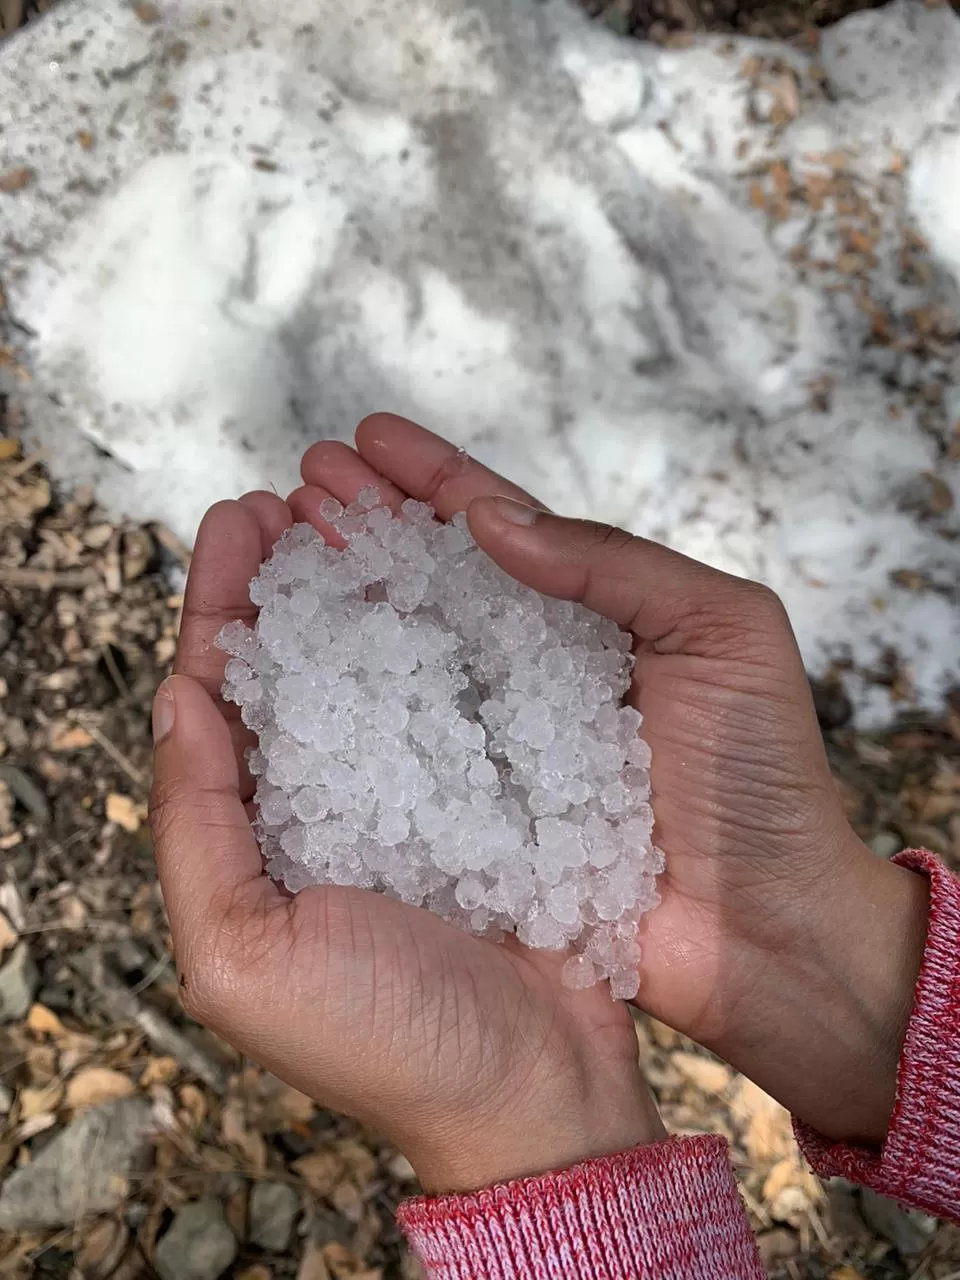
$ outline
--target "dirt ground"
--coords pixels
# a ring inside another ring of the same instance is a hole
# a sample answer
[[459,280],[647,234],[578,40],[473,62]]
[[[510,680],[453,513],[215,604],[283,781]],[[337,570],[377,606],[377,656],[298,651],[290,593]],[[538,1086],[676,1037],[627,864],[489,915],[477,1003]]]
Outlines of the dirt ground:
[[[67,1225],[0,1230],[0,1277],[117,1280],[168,1275],[171,1232],[184,1206],[197,1206],[223,1224],[236,1255],[223,1274],[234,1280],[405,1280],[418,1274],[394,1227],[393,1208],[416,1188],[409,1164],[375,1135],[321,1109],[232,1052],[182,1015],[145,820],[150,761],[149,700],[172,660],[188,552],[164,527],[111,522],[85,492],[56,492],[40,456],[25,456],[19,440],[24,426],[15,393],[0,402],[0,974],[16,960],[23,967],[22,1006],[0,1004],[0,1181],[35,1164],[98,1109],[143,1100],[156,1122],[136,1163],[121,1174],[97,1212],[66,1217]],[[637,1019],[638,1049],[671,1131],[725,1134],[770,1276],[800,1280],[945,1280],[960,1276],[960,1232],[838,1183],[824,1187],[802,1166],[785,1111],[753,1086],[660,1024]],[[847,726],[849,708],[835,687],[815,690],[835,776],[852,822],[880,857],[909,845],[926,845],[960,869],[960,694],[940,719],[909,719],[885,733],[857,734]],[[863,5],[855,1],[617,0],[592,8],[616,28],[667,41],[694,29],[735,30],[809,40],[813,28]],[[264,1188],[286,1203],[287,1241],[264,1229]],[[48,5],[0,0],[0,24],[10,31]],[[16,380],[28,377],[1,343],[0,360]]]

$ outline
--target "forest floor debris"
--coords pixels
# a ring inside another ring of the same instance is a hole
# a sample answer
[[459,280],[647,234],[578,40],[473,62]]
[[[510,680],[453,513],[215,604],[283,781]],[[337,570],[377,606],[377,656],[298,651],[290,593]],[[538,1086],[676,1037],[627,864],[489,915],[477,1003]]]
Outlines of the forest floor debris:
[[[0,731],[0,842],[5,864],[0,892],[0,986],[11,963],[21,968],[20,1004],[0,1029],[0,1222],[0,1276],[128,1280],[162,1273],[195,1214],[217,1212],[218,1259],[235,1251],[232,1280],[410,1280],[418,1270],[402,1246],[392,1211],[416,1186],[409,1163],[374,1134],[328,1112],[237,1055],[182,1014],[145,819],[150,759],[150,696],[172,660],[181,597],[169,585],[183,567],[156,527],[109,521],[84,492],[58,496],[39,458],[23,458],[16,441],[17,411],[8,403],[0,427]],[[838,1184],[822,1187],[802,1165],[785,1111],[751,1084],[659,1023],[637,1020],[640,1057],[673,1132],[722,1132],[731,1142],[738,1176],[771,1276],[857,1280],[941,1280],[960,1265],[960,1233]],[[879,854],[922,843],[960,868],[960,701],[937,720],[920,719],[867,735],[843,726],[843,705],[825,687],[817,690],[835,776],[850,818]],[[99,1188],[98,1213],[78,1230],[74,1202],[39,1221],[23,1189],[66,1149],[83,1152],[89,1126],[125,1113],[152,1117],[148,1135],[117,1150],[115,1181]],[[148,1145],[143,1173],[137,1172],[140,1141]]]
[[[409,1162],[376,1135],[321,1109],[190,1022],[181,1011],[146,825],[150,697],[172,660],[181,597],[169,584],[186,566],[190,553],[167,528],[110,521],[85,492],[54,494],[41,457],[21,454],[17,405],[0,401],[0,999],[0,1277],[125,1280],[186,1272],[176,1250],[199,1220],[212,1228],[221,1253],[209,1262],[234,1280],[413,1280],[420,1272],[403,1248],[392,1214],[398,1200],[417,1189]],[[730,1141],[743,1194],[769,1275],[787,1280],[944,1280],[960,1269],[960,1232],[837,1182],[822,1187],[802,1165],[785,1111],[760,1090],[661,1024],[638,1018],[638,1051],[672,1132],[722,1132]],[[851,820],[879,857],[924,844],[960,870],[960,695],[939,718],[919,717],[882,732],[856,733],[846,725],[850,705],[828,683],[815,690],[837,784]],[[811,41],[812,29],[864,6],[864,0],[584,0],[610,26],[671,44],[706,29]],[[114,1175],[91,1218],[72,1200],[46,1228],[27,1207],[26,1187],[65,1151],[82,1154],[89,1133],[120,1132],[119,1115],[132,1125],[103,1169]],[[774,220],[800,195],[773,170],[758,181],[757,196]],[[51,7],[52,0],[0,0],[0,38]],[[774,97],[789,116],[795,86],[782,79]],[[139,4],[143,22],[156,16],[154,5]],[[849,252],[870,253],[869,235]],[[7,180],[28,183],[28,171]]]

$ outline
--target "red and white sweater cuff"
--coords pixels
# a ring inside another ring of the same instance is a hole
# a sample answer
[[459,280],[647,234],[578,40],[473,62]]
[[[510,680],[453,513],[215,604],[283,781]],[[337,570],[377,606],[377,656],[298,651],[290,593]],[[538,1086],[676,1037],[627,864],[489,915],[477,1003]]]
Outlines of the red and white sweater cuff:
[[673,1139],[580,1164],[561,1172],[495,1186],[470,1195],[415,1199],[400,1206],[397,1219],[432,1280],[706,1280],[761,1280],[764,1274],[728,1159],[725,1141],[717,1136]]
[[960,882],[931,854],[913,849],[897,856],[897,863],[929,877],[931,901],[926,945],[900,1063],[895,1104],[887,1137],[881,1149],[835,1144],[798,1122],[795,1129],[804,1154],[820,1177],[842,1176],[938,1216],[957,1219],[960,1190],[960,930]]

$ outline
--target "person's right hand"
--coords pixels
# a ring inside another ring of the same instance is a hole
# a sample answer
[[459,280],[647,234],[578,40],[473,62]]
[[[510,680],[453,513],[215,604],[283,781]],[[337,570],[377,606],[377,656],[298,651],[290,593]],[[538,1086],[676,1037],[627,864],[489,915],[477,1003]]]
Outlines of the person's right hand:
[[[761,585],[723,574],[658,545],[607,526],[563,518],[490,495],[517,492],[446,442],[403,419],[379,414],[361,424],[356,437],[360,457],[374,471],[448,516],[466,504],[470,527],[481,546],[512,576],[544,593],[578,601],[634,632],[636,661],[631,699],[644,716],[643,734],[653,751],[652,781],[657,841],[667,855],[661,905],[645,919],[639,1004],[735,1065],[812,1126],[837,1140],[881,1141],[892,1110],[897,1066],[924,943],[928,891],[922,877],[876,858],[851,831],[830,773],[803,665],[785,610],[775,594]],[[308,453],[303,471],[309,486],[293,497],[294,515],[312,516],[320,484],[342,490],[344,474],[355,476],[357,457],[342,445],[325,444]]]

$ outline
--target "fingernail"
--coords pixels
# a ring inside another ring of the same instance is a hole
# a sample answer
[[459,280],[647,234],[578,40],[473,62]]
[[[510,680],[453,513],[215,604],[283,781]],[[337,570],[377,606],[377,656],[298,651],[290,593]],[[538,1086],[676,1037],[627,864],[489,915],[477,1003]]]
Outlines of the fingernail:
[[535,523],[540,513],[535,507],[501,495],[494,495],[493,500],[501,517],[506,521],[515,525],[529,527]]
[[173,728],[175,716],[175,701],[171,684],[169,680],[165,680],[158,689],[153,701],[152,712],[152,726],[154,743],[159,744],[169,733]]

